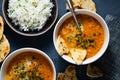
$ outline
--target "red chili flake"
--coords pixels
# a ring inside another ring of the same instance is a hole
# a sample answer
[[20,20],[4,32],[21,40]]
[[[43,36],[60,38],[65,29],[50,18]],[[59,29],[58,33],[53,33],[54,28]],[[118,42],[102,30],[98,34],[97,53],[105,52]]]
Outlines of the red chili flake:
[[85,37],[86,37],[86,34],[82,35]]

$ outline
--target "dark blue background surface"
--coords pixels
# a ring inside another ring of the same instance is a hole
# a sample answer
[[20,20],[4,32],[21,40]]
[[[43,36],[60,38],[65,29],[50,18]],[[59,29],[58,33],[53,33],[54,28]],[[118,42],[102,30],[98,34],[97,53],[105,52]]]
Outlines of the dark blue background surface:
[[[60,72],[64,72],[65,68],[70,64],[64,60],[60,57],[59,56],[56,51],[53,44],[53,32],[55,25],[46,33],[41,36],[33,37],[28,37],[22,36],[18,34],[11,30],[7,24],[5,23],[4,33],[8,39],[10,43],[11,49],[10,53],[11,52],[17,49],[25,47],[30,47],[37,48],[43,51],[50,56],[54,63],[56,68],[57,73]],[[96,2],[97,13],[101,15],[104,19],[106,15],[109,14],[116,16],[120,16],[120,0],[94,0],[95,4]],[[112,74],[111,76],[107,75],[102,78],[96,79],[91,79],[86,76],[86,65],[82,66],[76,66],[77,71],[77,75],[79,79],[80,80],[120,80],[120,72],[116,71],[117,77],[112,78]],[[58,0],[58,6],[59,10],[58,14],[58,18],[56,22],[57,22],[59,18],[67,12],[66,9],[66,0]],[[2,0],[0,0],[0,15],[2,15]],[[97,62],[98,65],[100,62],[100,58]],[[0,66],[2,64],[1,62]],[[112,67],[111,65],[110,67]],[[103,71],[105,71],[104,69]]]

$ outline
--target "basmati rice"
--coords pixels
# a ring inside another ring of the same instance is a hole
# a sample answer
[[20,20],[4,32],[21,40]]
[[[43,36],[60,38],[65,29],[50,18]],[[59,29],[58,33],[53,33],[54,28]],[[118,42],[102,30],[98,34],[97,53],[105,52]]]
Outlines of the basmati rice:
[[46,23],[46,22],[51,15],[51,12],[54,5],[50,0],[9,0],[9,4],[7,5],[9,5],[8,10],[8,17],[12,19],[12,21],[15,25],[19,25],[20,26],[19,29],[24,31],[28,31],[30,30],[34,31],[35,30],[39,30],[37,31],[41,30]]

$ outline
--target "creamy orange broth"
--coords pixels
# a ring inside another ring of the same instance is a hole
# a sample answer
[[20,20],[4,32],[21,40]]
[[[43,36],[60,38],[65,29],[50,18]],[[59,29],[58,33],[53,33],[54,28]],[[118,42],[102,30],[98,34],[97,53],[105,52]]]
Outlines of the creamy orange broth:
[[[79,30],[78,29],[75,24],[74,19],[72,17],[67,20],[61,25],[61,29],[60,30],[59,35],[61,35],[67,45],[69,50],[72,48],[82,48],[87,50],[87,54],[86,58],[88,58],[92,57],[99,51],[103,44],[104,38],[104,31],[102,27],[98,21],[92,17],[87,15],[77,15],[77,18],[81,26],[82,25],[83,27],[83,31]],[[70,55],[70,53],[67,54]]]
[[39,54],[31,52],[26,52],[24,53],[19,55],[14,58],[10,63],[7,69],[6,76],[6,80],[53,80],[53,70],[51,65],[47,59],[43,56]]

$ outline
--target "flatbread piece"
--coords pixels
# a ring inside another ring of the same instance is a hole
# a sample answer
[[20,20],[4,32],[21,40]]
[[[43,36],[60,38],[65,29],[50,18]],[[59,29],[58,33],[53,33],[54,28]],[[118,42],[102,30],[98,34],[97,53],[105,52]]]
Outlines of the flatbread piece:
[[70,50],[70,52],[74,61],[75,61],[77,65],[82,64],[82,63],[86,56],[87,52],[86,50],[82,49],[74,49],[74,48]]
[[94,78],[98,78],[103,76],[103,72],[99,67],[92,64],[89,64],[87,67],[87,71],[86,75],[89,77]]
[[0,39],[1,39],[3,35],[4,27],[3,19],[0,15]]
[[3,61],[10,51],[10,45],[5,35],[3,35],[1,40],[0,41],[0,62]]
[[[90,10],[94,12],[96,12],[96,8],[95,4],[93,0],[72,0],[72,3],[75,10],[80,9],[85,9]],[[67,4],[66,5],[66,9],[69,10],[70,10]]]
[[64,73],[58,73],[58,75],[57,80],[78,80],[77,75],[76,77],[76,73],[75,66],[69,65],[66,69]]
[[69,51],[67,46],[63,38],[59,35],[57,39],[57,49],[59,54],[62,55],[65,53],[68,53]]

